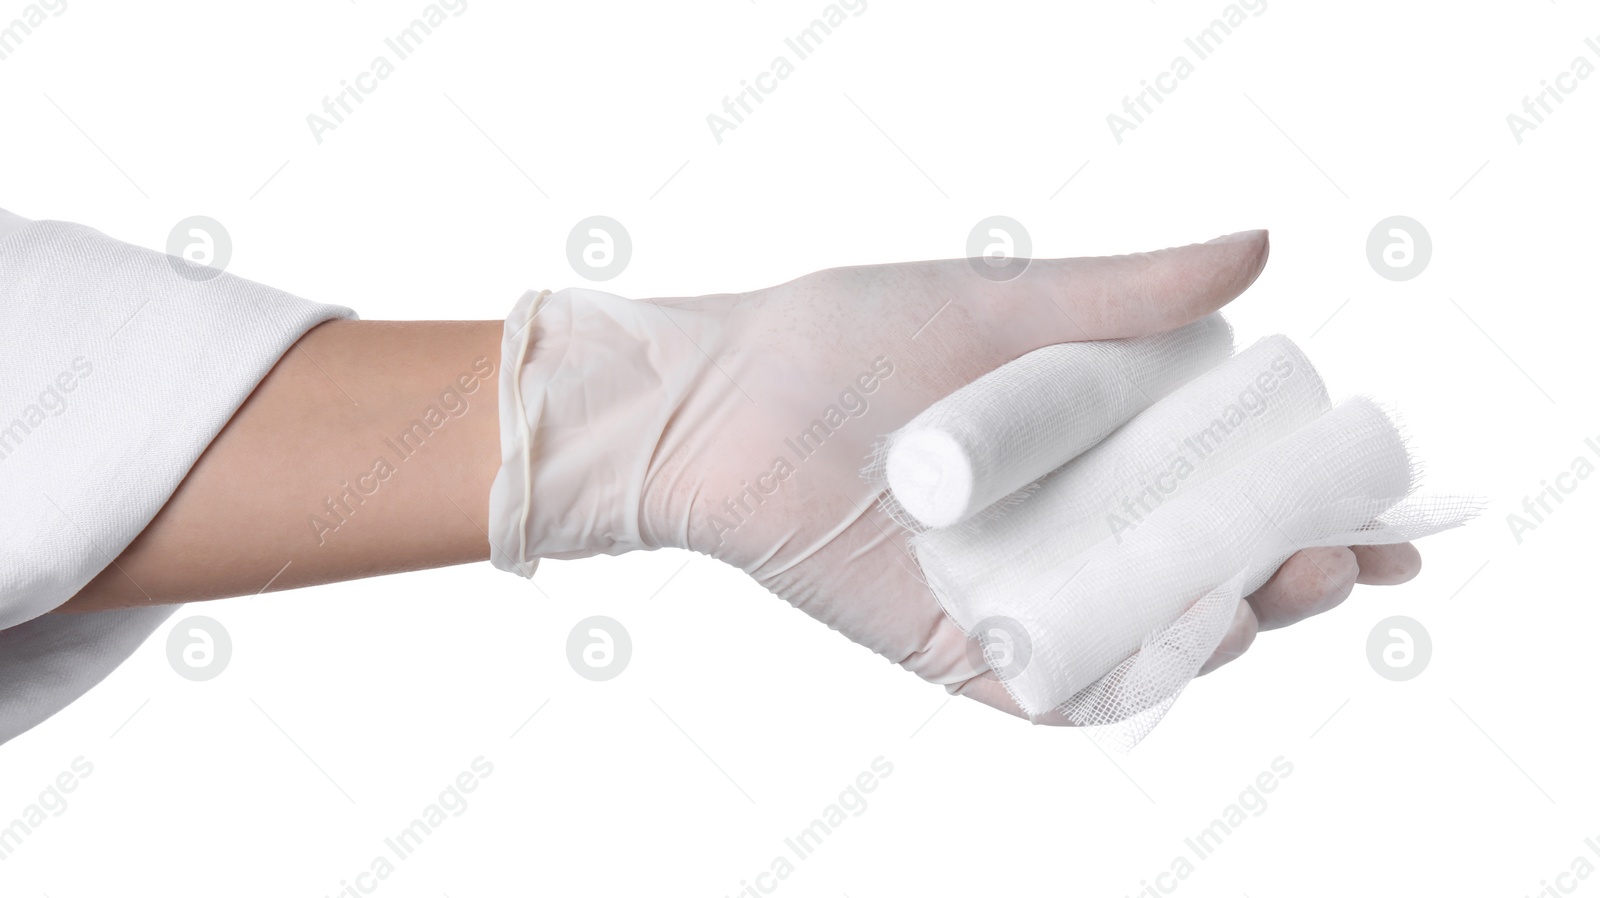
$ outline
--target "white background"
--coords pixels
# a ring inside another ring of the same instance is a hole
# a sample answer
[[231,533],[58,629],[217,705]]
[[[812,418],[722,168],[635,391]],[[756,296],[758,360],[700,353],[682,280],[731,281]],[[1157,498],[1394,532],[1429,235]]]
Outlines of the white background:
[[[71,0],[0,62],[0,205],[26,217],[74,220],[156,249],[183,217],[212,215],[233,234],[232,272],[376,318],[501,318],[524,288],[586,284],[566,261],[566,233],[585,216],[611,215],[633,235],[632,264],[603,289],[636,297],[750,289],[835,265],[963,255],[969,228],[993,213],[1023,221],[1039,256],[1112,254],[1190,242],[1253,226],[1272,229],[1273,255],[1263,277],[1229,312],[1243,342],[1281,331],[1307,347],[1336,394],[1371,392],[1402,409],[1433,490],[1485,495],[1488,510],[1473,526],[1425,541],[1423,575],[1403,588],[1363,588],[1332,614],[1260,638],[1245,658],[1194,685],[1132,756],[1109,757],[1080,732],[1032,727],[923,683],[782,604],[731,568],[679,551],[543,565],[534,587],[484,564],[191,607],[227,626],[235,653],[220,678],[194,684],[168,666],[165,626],[115,675],[65,712],[0,749],[0,825],[81,756],[94,766],[67,804],[0,863],[0,894],[334,895],[479,755],[494,773],[373,895],[481,896],[530,893],[735,895],[880,755],[894,771],[773,893],[788,896],[1034,893],[1135,896],[1279,756],[1294,769],[1185,881],[1162,880],[1181,895],[1535,895],[1600,838],[1600,777],[1594,759],[1597,614],[1592,561],[1600,482],[1591,477],[1518,543],[1505,519],[1600,438],[1593,398],[1598,76],[1587,79],[1519,144],[1505,118],[1581,55],[1600,66],[1600,12],[1582,2],[1271,4],[1247,20],[1120,145],[1105,120],[1226,7],[1223,3],[867,2],[719,145],[705,122],[825,7],[821,2],[468,4],[318,144],[305,121],[423,8],[423,2],[119,3]],[[611,615],[632,633],[633,661],[617,680],[590,683],[569,667],[564,641],[578,619]],[[1379,278],[1364,250],[1369,230],[1390,214],[1422,221],[1435,247],[1427,270],[1405,283]],[[1367,634],[1392,614],[1412,616],[1432,634],[1432,661],[1417,679],[1391,683],[1368,664]],[[0,26],[26,6],[0,0]],[[1600,879],[1560,884],[1600,895]]]

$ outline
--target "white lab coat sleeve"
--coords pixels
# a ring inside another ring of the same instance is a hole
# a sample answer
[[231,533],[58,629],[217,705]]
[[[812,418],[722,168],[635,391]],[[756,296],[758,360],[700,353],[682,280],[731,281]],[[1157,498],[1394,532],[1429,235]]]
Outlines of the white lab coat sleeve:
[[154,518],[210,443],[273,365],[305,332],[326,319],[356,317],[349,308],[312,302],[226,273],[205,269],[116,240],[82,225],[53,221],[30,221],[0,210],[0,743],[26,732],[88,691],[128,658],[178,607],[155,605],[108,612],[50,615],[113,561]]

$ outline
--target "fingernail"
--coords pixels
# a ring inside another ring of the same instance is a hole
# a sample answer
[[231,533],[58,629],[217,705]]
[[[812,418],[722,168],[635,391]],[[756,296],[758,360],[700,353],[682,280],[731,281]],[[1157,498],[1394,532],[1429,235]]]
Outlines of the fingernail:
[[1258,235],[1262,235],[1266,233],[1265,229],[1251,229],[1237,232],[1205,241],[1206,245],[1236,243],[1256,239]]

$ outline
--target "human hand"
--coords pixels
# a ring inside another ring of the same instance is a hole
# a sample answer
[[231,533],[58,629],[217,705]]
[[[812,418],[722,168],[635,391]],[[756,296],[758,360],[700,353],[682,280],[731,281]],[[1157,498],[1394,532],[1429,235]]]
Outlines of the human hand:
[[[1003,282],[984,278],[967,259],[830,269],[755,292],[635,302],[584,289],[523,301],[507,321],[505,378],[518,378],[512,391],[502,382],[503,427],[508,408],[537,423],[531,457],[510,445],[490,503],[497,564],[508,568],[538,556],[567,557],[659,547],[689,548],[738,566],[773,592],[852,639],[932,682],[1014,714],[1022,713],[958,628],[946,617],[905,548],[907,533],[884,512],[860,471],[874,444],[938,399],[989,371],[1040,347],[1063,342],[1134,337],[1177,328],[1222,307],[1256,280],[1269,254],[1266,232],[1251,230],[1202,244],[1125,256],[1032,261],[1021,275]],[[1283,626],[1336,606],[1357,583],[1400,583],[1417,574],[1421,558],[1411,544],[1310,549],[1294,555],[1240,607],[1230,630],[1202,673],[1241,655],[1260,630]],[[1035,722],[1067,723],[1053,711]],[[514,355],[531,335],[523,365]],[[532,490],[516,475],[531,470]]]

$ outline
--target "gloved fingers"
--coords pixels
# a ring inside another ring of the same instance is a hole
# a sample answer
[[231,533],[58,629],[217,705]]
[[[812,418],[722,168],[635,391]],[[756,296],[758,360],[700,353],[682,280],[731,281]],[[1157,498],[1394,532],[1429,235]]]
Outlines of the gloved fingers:
[[1396,585],[1409,581],[1420,572],[1422,561],[1420,553],[1411,542],[1385,545],[1351,546],[1360,567],[1356,582],[1360,584],[1379,585]]
[[[1293,556],[1260,590],[1238,605],[1235,617],[1227,633],[1198,673],[1203,676],[1240,657],[1252,644],[1262,626],[1257,615],[1256,602],[1275,615],[1273,627],[1285,626],[1336,606],[1349,594],[1354,583],[1395,584],[1410,580],[1420,569],[1421,555],[1411,542],[1391,545],[1339,547],[1307,550]],[[991,671],[948,689],[952,693],[965,695],[1017,716],[1025,716]],[[1053,725],[1072,725],[1054,710],[1032,722]],[[1350,574],[1350,558],[1354,558],[1359,570],[1353,578]]]
[[991,282],[975,276],[963,259],[962,294],[978,296],[984,316],[998,331],[1012,358],[1053,343],[1133,337],[1168,331],[1197,320],[1227,304],[1250,286],[1263,270],[1270,252],[1267,231],[1253,229],[1199,244],[1118,256],[1033,260],[1023,274],[1009,281]]
[[[953,695],[964,695],[1012,715],[1027,718],[991,669],[977,640],[968,638],[942,610],[905,547],[904,535],[876,501],[864,506],[853,522],[798,564],[773,572],[752,571],[761,584],[820,622],[931,683],[942,685]],[[1071,725],[1064,717],[1051,711],[1034,721],[1042,724]],[[1031,656],[1026,646],[1018,650],[1016,664],[1027,664]]]
[[1294,554],[1255,592],[1246,598],[1253,608],[1261,630],[1269,630],[1289,625],[1336,607],[1349,595],[1357,581],[1359,566],[1356,554],[1347,546],[1308,548]]
[[1199,670],[1198,675],[1204,675],[1226,664],[1242,655],[1251,645],[1260,628],[1254,609],[1248,601],[1240,601],[1237,607],[1234,619],[1228,631],[1211,656]]
[[[1330,583],[1330,578],[1346,576],[1347,572],[1341,548],[1314,549],[1292,556],[1293,568],[1287,562],[1272,579],[1246,601],[1240,603],[1237,615],[1227,634],[1199,673],[1203,675],[1240,656],[1250,645],[1261,626],[1253,603],[1259,603],[1281,616],[1272,626],[1283,626],[1330,609],[1338,604],[1350,591],[1342,582]],[[1348,547],[1358,566],[1354,584],[1393,585],[1409,581],[1420,571],[1421,557],[1413,543]],[[1326,553],[1327,559],[1319,555],[1301,558],[1308,553]],[[1311,566],[1311,562],[1324,567],[1320,572]],[[1337,575],[1332,569],[1336,566],[1343,568]]]

